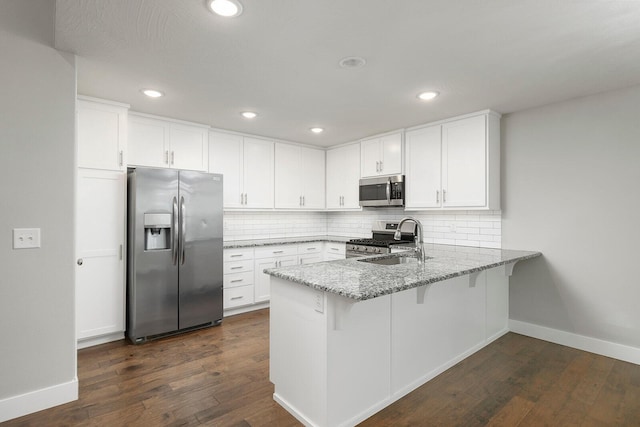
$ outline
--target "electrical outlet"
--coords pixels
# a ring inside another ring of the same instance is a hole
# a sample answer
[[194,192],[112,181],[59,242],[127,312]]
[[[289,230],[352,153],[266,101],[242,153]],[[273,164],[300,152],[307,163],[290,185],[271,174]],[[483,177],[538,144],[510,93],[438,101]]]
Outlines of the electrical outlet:
[[323,313],[324,311],[324,293],[319,291],[316,291],[314,295],[314,308],[316,312]]
[[39,248],[41,246],[40,241],[40,228],[21,228],[17,229],[13,229],[13,248],[16,249]]

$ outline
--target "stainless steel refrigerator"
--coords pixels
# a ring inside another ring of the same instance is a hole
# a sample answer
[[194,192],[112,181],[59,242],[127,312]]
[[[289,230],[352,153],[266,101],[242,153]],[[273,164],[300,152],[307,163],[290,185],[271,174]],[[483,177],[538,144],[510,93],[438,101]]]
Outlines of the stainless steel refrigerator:
[[128,173],[127,336],[132,342],[137,343],[178,332],[219,324],[223,316],[222,288],[223,284],[223,204],[222,175],[190,171],[144,168],[131,168]]

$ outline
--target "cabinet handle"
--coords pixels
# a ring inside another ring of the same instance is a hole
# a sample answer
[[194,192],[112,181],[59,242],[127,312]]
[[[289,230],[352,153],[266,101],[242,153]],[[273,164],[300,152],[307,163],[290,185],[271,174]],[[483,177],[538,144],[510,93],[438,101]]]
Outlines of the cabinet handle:
[[244,193],[244,204],[247,205],[248,196],[247,193]]
[[282,253],[285,251],[282,250],[278,250],[280,251],[273,251],[274,254]]
[[444,188],[442,191],[442,198],[444,204],[446,201],[446,191]]
[[381,162],[377,161],[376,162],[376,172],[379,172],[380,171],[379,164]]
[[305,206],[305,197],[303,194],[302,199],[302,206]]
[[314,250],[318,249],[314,247],[312,248],[307,248],[307,250]]
[[328,249],[335,251],[339,251],[339,249],[334,247],[332,247]]
[[167,149],[165,152],[165,163],[168,164],[169,164],[169,152]]
[[380,161],[380,172],[383,172],[383,161]]
[[238,300],[243,298],[243,296],[238,296],[230,298],[232,300]]
[[236,257],[241,257],[244,255],[242,254],[233,254],[229,257],[235,258]]
[[83,264],[83,259],[81,258],[80,257],[77,261],[77,265],[82,266]]
[[232,267],[229,269],[234,270],[241,269],[244,267],[240,266],[236,266],[238,267]]
[[436,203],[439,203],[439,192],[440,194],[439,190],[436,190]]
[[119,153],[119,165],[122,166],[123,166],[123,150],[120,150]]
[[171,151],[171,165],[174,165],[175,161],[175,152],[173,151]]
[[231,280],[230,283],[234,283],[241,282],[245,279],[238,279],[234,280]]

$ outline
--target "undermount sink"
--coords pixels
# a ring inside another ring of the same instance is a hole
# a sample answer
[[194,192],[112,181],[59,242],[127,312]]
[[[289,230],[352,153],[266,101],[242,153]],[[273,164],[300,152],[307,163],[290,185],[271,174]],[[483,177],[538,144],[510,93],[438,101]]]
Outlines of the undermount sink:
[[370,263],[380,265],[388,265],[411,264],[415,264],[419,261],[414,257],[404,256],[394,256],[390,257],[369,259],[360,259],[356,261]]

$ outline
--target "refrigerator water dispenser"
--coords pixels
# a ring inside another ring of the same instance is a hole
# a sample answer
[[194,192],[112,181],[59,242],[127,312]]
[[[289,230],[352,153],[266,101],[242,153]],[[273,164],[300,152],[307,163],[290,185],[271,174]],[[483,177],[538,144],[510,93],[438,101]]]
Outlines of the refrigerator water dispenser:
[[170,249],[171,241],[171,232],[172,214],[168,213],[145,213],[144,216],[145,250],[163,250]]

